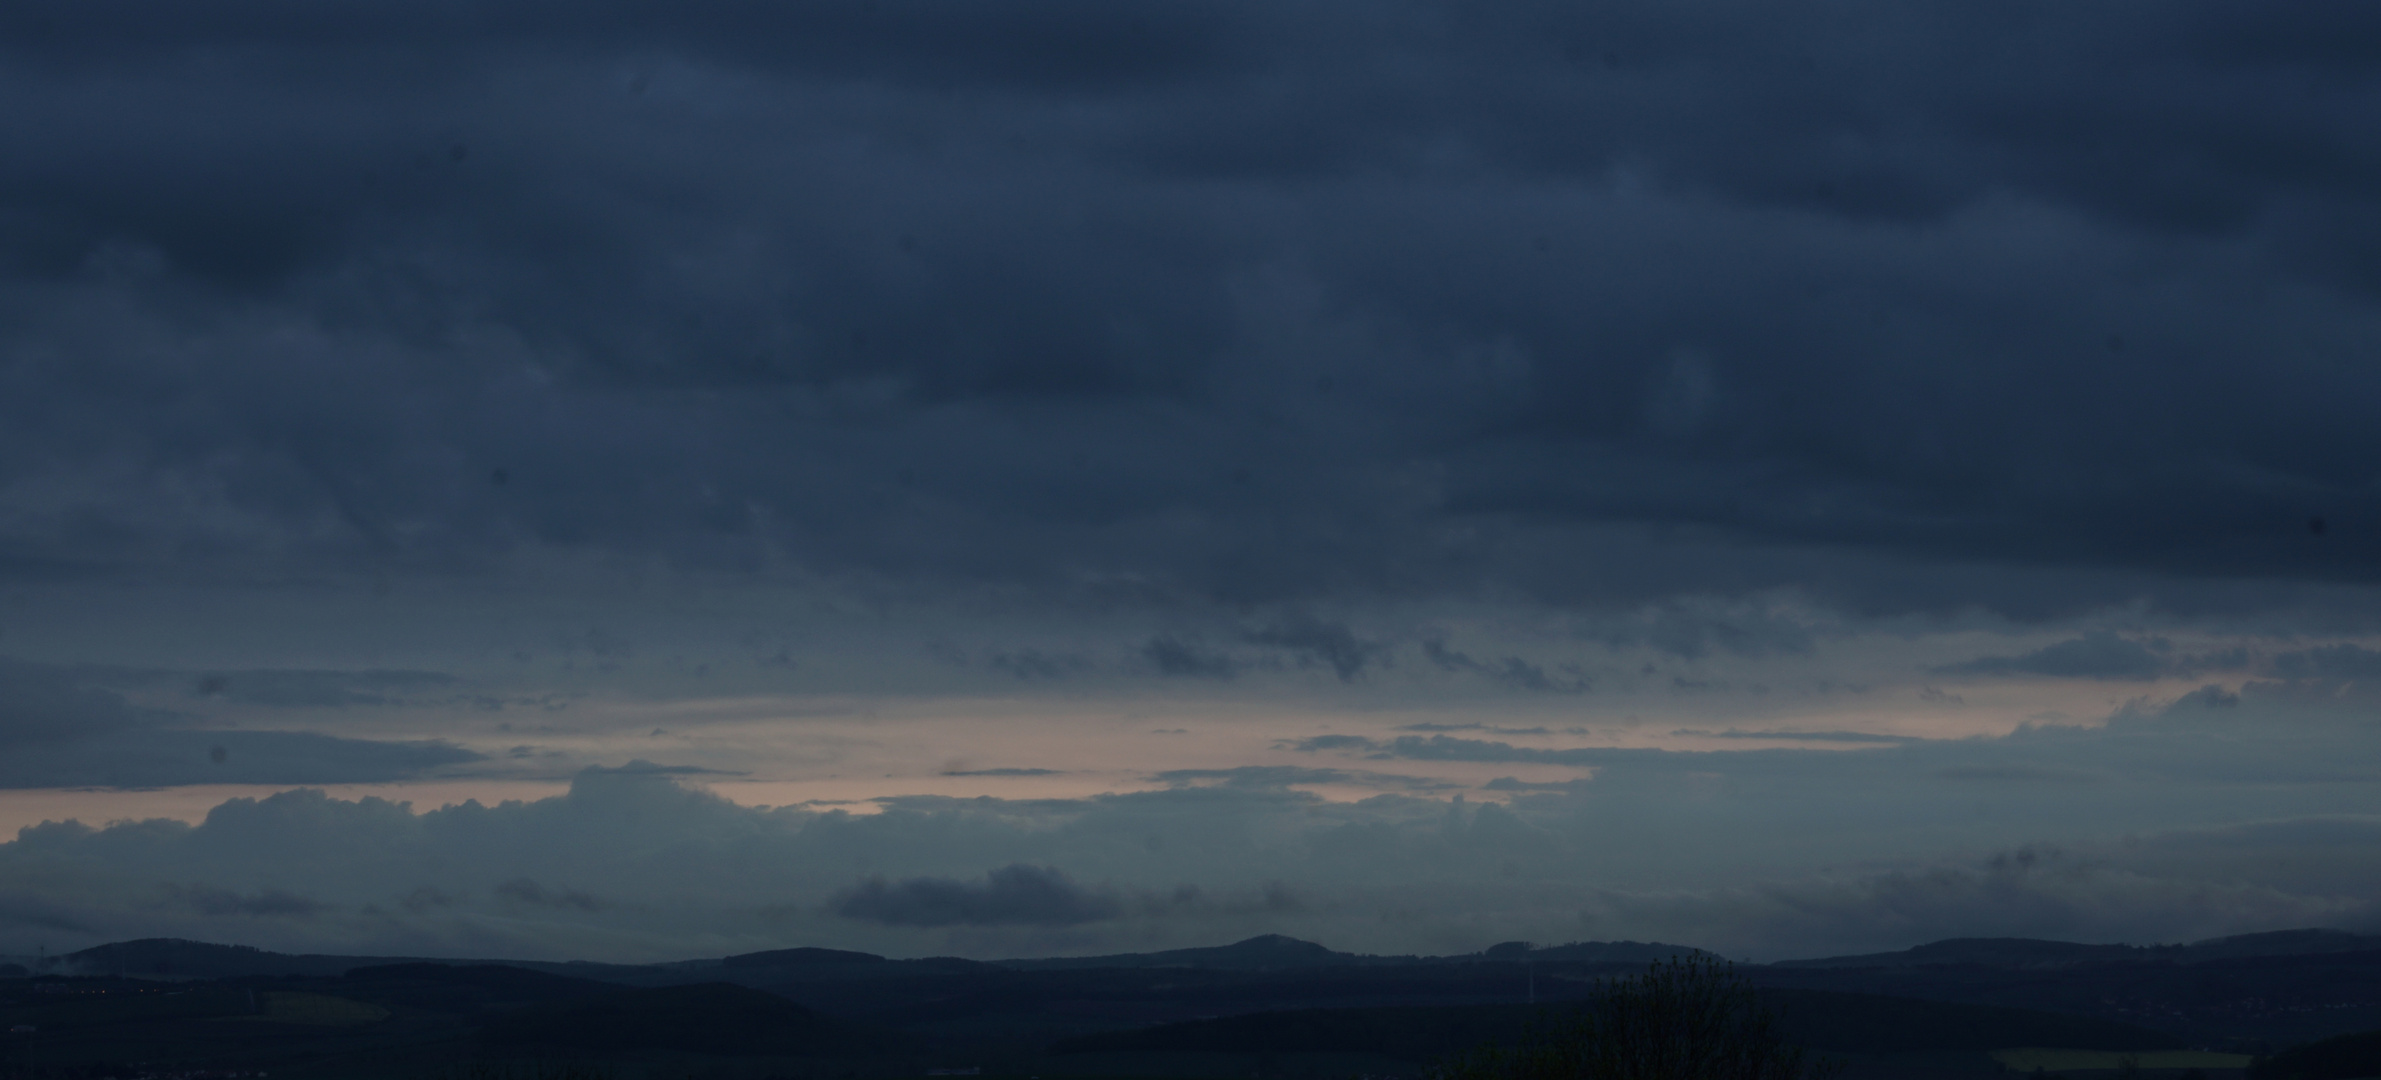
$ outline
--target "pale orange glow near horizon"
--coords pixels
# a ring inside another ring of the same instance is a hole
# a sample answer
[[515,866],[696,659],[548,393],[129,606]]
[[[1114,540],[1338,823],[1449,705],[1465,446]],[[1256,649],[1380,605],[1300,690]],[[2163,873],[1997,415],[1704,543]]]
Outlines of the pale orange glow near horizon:
[[[1483,786],[1503,777],[1534,785],[1589,778],[1593,769],[1549,764],[1365,758],[1292,749],[1291,741],[1324,734],[1384,739],[1467,723],[1474,713],[1444,708],[1350,712],[1210,701],[1038,701],[998,698],[804,699],[747,696],[659,703],[593,702],[569,732],[541,732],[541,745],[567,753],[569,768],[540,775],[490,773],[391,783],[186,786],[154,789],[21,789],[0,791],[0,838],[47,821],[113,822],[162,818],[196,824],[222,802],[311,787],[343,801],[371,798],[410,804],[416,813],[464,802],[532,801],[564,794],[577,767],[651,759],[715,769],[683,779],[743,807],[805,806],[869,815],[899,797],[1074,799],[1166,788],[1168,770],[1220,771],[1249,766],[1284,766],[1414,778],[1415,784],[1302,781],[1288,785],[1333,802],[1352,802],[1393,791],[1409,797],[1501,802],[1510,796]],[[2103,687],[2026,682],[2000,687],[1991,695],[1915,709],[1901,699],[1776,704],[1757,716],[1732,709],[1699,723],[1687,710],[1623,712],[1629,702],[1592,709],[1502,711],[1490,727],[1422,732],[1541,748],[1592,747],[1694,751],[1788,747],[1860,753],[1862,745],[1748,737],[1751,732],[1853,732],[1933,739],[1996,736],[2043,717],[2104,716],[2130,698],[2172,697],[2196,686],[2177,680],[2171,685],[2129,686],[2122,697]],[[508,767],[495,746],[483,745],[494,771]]]

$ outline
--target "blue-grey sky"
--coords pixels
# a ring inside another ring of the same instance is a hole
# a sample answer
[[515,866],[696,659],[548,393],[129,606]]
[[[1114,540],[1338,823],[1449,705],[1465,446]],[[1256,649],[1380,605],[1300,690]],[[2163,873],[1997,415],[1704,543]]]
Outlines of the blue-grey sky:
[[1497,941],[1656,938],[1770,959],[1988,933],[2139,942],[2311,925],[2375,929],[2381,877],[2381,486],[2381,13],[2368,5],[1376,0],[295,3],[29,0],[0,20],[0,829],[0,954],[165,934],[323,951],[662,959],[799,944],[986,956],[1192,945],[1275,931],[1369,952],[1466,952]]

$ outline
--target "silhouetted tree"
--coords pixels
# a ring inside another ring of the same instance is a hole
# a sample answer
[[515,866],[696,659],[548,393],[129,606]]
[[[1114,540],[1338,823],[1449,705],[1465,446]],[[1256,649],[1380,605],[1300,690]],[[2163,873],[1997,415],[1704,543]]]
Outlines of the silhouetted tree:
[[1840,1069],[1836,1062],[1809,1060],[1801,1049],[1787,1045],[1774,1016],[1730,966],[1708,957],[1661,960],[1641,976],[1604,981],[1584,1006],[1521,1045],[1482,1050],[1437,1067],[1432,1080],[1828,1080]]

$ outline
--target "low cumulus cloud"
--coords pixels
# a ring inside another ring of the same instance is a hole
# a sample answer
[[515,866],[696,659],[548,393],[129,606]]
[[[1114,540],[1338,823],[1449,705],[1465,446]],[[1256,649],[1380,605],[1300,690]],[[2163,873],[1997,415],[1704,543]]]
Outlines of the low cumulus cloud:
[[1465,738],[1439,734],[1427,736],[1408,735],[1387,739],[1340,735],[1319,736],[1291,741],[1289,747],[1301,751],[1352,751],[1373,759],[1510,763],[1531,763],[1590,766],[1661,752],[1607,748],[1572,748],[1556,749],[1516,746],[1506,742]]
[[79,917],[74,909],[80,905],[72,896],[46,895],[35,890],[0,890],[0,931],[18,935],[48,933],[83,935],[88,939],[101,931],[84,917]]
[[1464,785],[1437,778],[1384,773],[1367,770],[1323,769],[1293,766],[1239,766],[1229,768],[1164,770],[1151,775],[1154,780],[1176,786],[1213,782],[1251,788],[1283,788],[1295,785],[1341,785],[1403,791],[1444,791],[1459,788]]
[[1327,735],[1284,741],[1285,749],[1365,760],[1539,765],[1573,768],[1609,787],[1662,777],[1704,776],[1736,784],[1791,787],[1812,793],[1829,783],[1863,783],[1904,792],[1923,778],[2009,783],[2093,781],[2112,785],[2097,810],[2105,824],[2155,820],[2152,808],[2171,804],[2148,785],[2209,784],[2199,798],[2228,798],[2240,793],[2231,786],[2299,782],[2321,785],[2381,782],[2381,769],[2365,751],[2371,709],[2381,705],[2381,690],[2342,680],[2249,680],[2236,691],[2215,684],[2169,699],[2134,699],[2097,724],[2026,724],[2004,736],[1937,740],[1846,731],[1680,730],[1679,735],[1790,744],[1756,749],[1675,750],[1605,746],[1537,746],[1441,733],[1391,736]]
[[[2363,753],[2373,699],[2335,684],[2268,682],[2130,706],[2096,726],[2032,726],[2000,738],[1676,751],[1515,743],[1443,734],[1322,736],[1301,745],[1363,764],[1170,770],[1153,790],[1064,799],[893,797],[865,816],[821,807],[742,808],[692,786],[700,778],[655,767],[582,771],[564,796],[492,806],[468,803],[417,813],[378,799],[342,800],[305,790],[222,803],[201,823],[43,824],[0,846],[0,945],[176,935],[313,951],[666,959],[811,943],[906,955],[1008,955],[1208,944],[1276,931],[1366,952],[1466,952],[1499,940],[1656,939],[1771,957],[1898,947],[1930,938],[1982,932],[2135,939],[2356,923],[2381,887],[2369,800],[2381,770]],[[1509,764],[1541,771],[1485,785],[1501,802],[1475,802],[1386,761]],[[1371,788],[1360,802],[1330,801],[1309,788]]]
[[1920,737],[1850,731],[1750,730],[1731,728],[1726,730],[1680,729],[1673,731],[1675,735],[1709,738],[1793,742],[1886,745],[1917,743],[1928,741]]
[[[1430,721],[1396,726],[1398,731],[1433,732],[1454,732],[1463,731],[1512,736],[1543,736],[1555,734],[1555,730],[1542,725],[1527,727],[1504,726],[1479,722],[1449,723]],[[1571,725],[1562,729],[1562,733],[1572,735],[1586,735],[1589,729],[1579,725]]]
[[327,905],[278,889],[265,889],[246,894],[201,884],[183,885],[168,884],[162,888],[167,901],[206,916],[238,916],[254,918],[309,918],[325,910]]
[[527,878],[517,878],[499,884],[492,890],[494,895],[502,901],[539,907],[593,912],[601,910],[607,905],[587,893],[571,889],[549,888]]
[[934,877],[921,877],[895,881],[873,878],[835,896],[827,906],[837,916],[898,926],[930,927],[1023,925],[1028,926],[1067,926],[1116,918],[1125,907],[1113,890],[1082,887],[1056,868],[1017,864],[990,870],[980,882]]

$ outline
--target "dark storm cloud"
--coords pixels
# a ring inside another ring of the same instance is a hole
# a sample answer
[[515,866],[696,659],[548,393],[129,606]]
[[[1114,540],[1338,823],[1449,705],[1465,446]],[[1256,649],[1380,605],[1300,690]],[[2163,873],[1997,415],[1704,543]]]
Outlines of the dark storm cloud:
[[203,675],[194,686],[198,693],[244,703],[284,706],[340,707],[352,705],[383,705],[412,699],[451,686],[457,680],[442,673],[399,671],[327,672],[299,671],[248,671]]
[[2171,643],[2161,638],[2131,639],[2102,631],[2050,645],[2023,655],[1987,657],[1934,669],[1940,674],[2005,675],[2025,674],[2104,679],[2153,680],[2169,673],[2174,666]]
[[842,917],[900,926],[1070,925],[1114,918],[1125,909],[1113,892],[1081,887],[1056,868],[1017,864],[989,871],[981,883],[926,876],[891,882],[870,878],[830,900],[829,911]]
[[131,706],[119,695],[94,686],[63,669],[0,659],[0,747],[14,751],[24,746],[51,744],[113,735],[159,722],[164,714]]
[[1089,670],[1094,666],[1088,658],[1070,653],[1048,653],[1031,648],[994,653],[989,660],[991,666],[1023,680],[1060,680]]
[[376,741],[302,732],[270,731],[209,731],[159,729],[90,739],[28,746],[0,758],[0,788],[90,787],[141,788],[196,784],[250,784],[375,783],[420,778],[454,766],[485,760],[481,754],[444,741]]
[[2279,653],[2265,660],[2261,667],[2263,673],[2282,679],[2356,680],[2381,676],[2381,652],[2351,644],[2341,644]]
[[1541,665],[1530,663],[1517,656],[1510,656],[1494,661],[1482,661],[1466,653],[1449,648],[1442,639],[1428,638],[1421,643],[1425,656],[1433,665],[1443,670],[1481,675],[1528,690],[1570,693],[1584,693],[1593,684],[1573,666],[1568,668],[1561,677],[1550,676]]
[[1938,674],[1989,676],[2032,675],[2073,678],[2146,681],[2164,678],[2193,678],[2209,672],[2246,672],[2287,681],[2353,680],[2381,674],[2381,652],[2346,643],[2268,653],[2243,647],[2196,654],[2179,652],[2169,640],[2158,637],[2130,638],[2099,630],[2019,655],[1989,656],[1931,669]]
[[1171,635],[1155,636],[1142,647],[1141,654],[1161,675],[1219,679],[1231,679],[1243,666],[1230,656],[1213,651]]
[[1354,681],[1369,665],[1387,662],[1387,648],[1384,644],[1359,639],[1348,626],[1300,614],[1247,633],[1244,638],[1251,643],[1274,647],[1290,652],[1301,665],[1320,665],[1330,667],[1342,682]]
[[[195,729],[189,716],[135,706],[106,686],[123,684],[125,673],[119,670],[47,666],[0,660],[0,787],[147,787],[202,783],[372,783],[414,778],[448,767],[482,760],[481,754],[441,741],[374,741],[305,732]],[[319,686],[347,685],[333,680]]]
[[[973,582],[1106,597],[1258,604],[1455,592],[1591,605],[1797,586],[1863,611],[1988,607],[2037,618],[2146,593],[2232,609],[2275,602],[2272,592],[2176,593],[2181,577],[2372,581],[2381,546],[2368,356],[2381,323],[2381,145],[2371,128],[2381,15],[2356,5],[1714,4],[911,2],[409,5],[39,3],[1,19],[0,170],[0,572],[33,575],[483,572],[544,551],[661,556],[683,566]],[[1353,681],[1383,655],[1318,623],[1254,618],[1256,640]],[[1228,675],[1228,662],[1162,637],[1145,654],[1164,674]],[[1489,657],[1482,674],[1561,689],[1564,677]]]
[[458,681],[454,676],[436,672],[397,670],[246,670],[191,672],[91,666],[76,673],[100,686],[124,689],[175,689],[195,697],[219,699],[238,703],[275,706],[333,708],[419,702],[447,696]]

